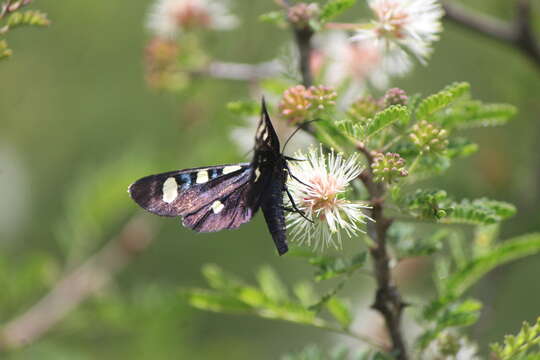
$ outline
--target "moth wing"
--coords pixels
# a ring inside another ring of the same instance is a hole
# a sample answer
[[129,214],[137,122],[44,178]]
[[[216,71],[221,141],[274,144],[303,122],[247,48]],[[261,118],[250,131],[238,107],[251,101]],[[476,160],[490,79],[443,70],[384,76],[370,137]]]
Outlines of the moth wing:
[[256,133],[255,142],[255,152],[264,151],[269,151],[280,154],[280,144],[279,139],[270,119],[264,99],[263,98],[261,108],[261,116],[258,125]]
[[183,216],[193,213],[230,193],[248,181],[251,175],[251,168],[249,163],[236,164],[197,168],[168,172],[149,176],[139,179],[128,188],[129,193],[136,203],[149,212],[162,216]]
[[224,229],[234,229],[250,220],[259,208],[259,203],[251,201],[250,197],[250,193],[252,189],[252,183],[248,177],[244,177],[241,182],[237,182],[235,187],[230,189],[228,193],[223,193],[221,197],[208,204],[194,212],[188,214],[183,217],[183,225],[196,231],[201,232],[212,232]]

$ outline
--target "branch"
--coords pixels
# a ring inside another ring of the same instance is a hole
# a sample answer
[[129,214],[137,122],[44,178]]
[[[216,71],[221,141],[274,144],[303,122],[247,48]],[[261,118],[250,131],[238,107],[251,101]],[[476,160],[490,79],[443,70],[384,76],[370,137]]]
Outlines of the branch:
[[49,293],[24,313],[7,323],[0,331],[0,352],[28,345],[34,342],[59,322],[69,313],[89,297],[105,287],[119,271],[125,267],[152,242],[153,236],[147,223],[141,218],[132,218],[124,227],[118,236],[105,245],[101,250],[77,268],[72,271],[59,281]]
[[535,36],[532,24],[531,6],[529,0],[517,0],[516,7],[516,15],[513,23],[507,23],[497,19],[463,7],[460,5],[447,1],[443,2],[443,7],[445,11],[447,19],[455,23],[478,33],[484,36],[498,41],[509,46],[514,47],[519,50],[531,60],[536,66],[540,68],[540,45]]
[[365,156],[368,161],[368,167],[360,174],[360,178],[368,191],[372,205],[371,216],[375,221],[374,223],[368,223],[368,234],[376,244],[369,249],[374,262],[374,270],[378,288],[372,308],[378,311],[384,318],[387,330],[392,341],[392,350],[396,355],[396,359],[401,360],[407,360],[408,358],[406,346],[401,331],[401,319],[402,313],[406,305],[403,301],[397,288],[393,283],[389,262],[390,258],[387,250],[386,241],[387,230],[392,223],[392,219],[386,218],[384,214],[384,197],[386,189],[384,185],[373,182],[374,177],[371,168],[373,157],[370,151],[366,148],[364,144],[359,143],[356,148]]
[[296,42],[299,52],[299,68],[302,78],[302,83],[306,88],[312,85],[313,81],[310,66],[310,62],[311,54],[312,50],[311,39],[314,33],[309,27],[299,29],[295,29],[294,34]]
[[[289,24],[293,32],[295,40],[299,53],[299,70],[302,77],[302,84],[307,88],[313,84],[313,77],[311,72],[310,63],[312,48],[311,40],[314,34],[313,29],[308,25],[299,28],[296,24],[289,22]],[[293,5],[290,0],[277,1],[284,9],[287,12]]]
[[29,4],[32,0],[22,0],[16,1],[12,0],[8,0],[8,1],[0,6],[0,19],[1,19],[6,15],[20,9],[21,8]]

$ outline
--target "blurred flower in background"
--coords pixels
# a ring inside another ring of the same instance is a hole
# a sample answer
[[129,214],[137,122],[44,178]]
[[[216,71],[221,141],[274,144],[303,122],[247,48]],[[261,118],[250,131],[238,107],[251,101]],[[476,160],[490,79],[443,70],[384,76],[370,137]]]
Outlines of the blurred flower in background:
[[370,42],[386,53],[401,53],[404,57],[410,52],[416,56],[421,63],[425,64],[432,51],[431,44],[439,38],[438,33],[442,31],[441,19],[444,13],[439,3],[435,0],[370,0],[368,3],[376,18],[368,27],[359,30],[351,39],[355,41]]
[[[362,231],[358,225],[365,223],[369,218],[362,210],[370,207],[363,204],[350,202],[345,198],[350,182],[357,178],[361,171],[358,155],[354,154],[347,159],[333,151],[325,154],[321,146],[317,150],[312,146],[307,153],[298,152],[293,156],[304,161],[295,161],[289,162],[290,171],[291,175],[288,180],[287,185],[298,208],[304,215],[294,212],[287,213],[287,218],[290,229],[291,238],[301,244],[312,245],[317,249],[321,249],[332,246],[341,248],[343,231],[349,238]],[[313,221],[308,221],[306,217]]]
[[157,0],[150,9],[147,22],[147,26],[153,36],[146,47],[145,52],[146,78],[149,85],[153,88],[171,91],[180,91],[185,89],[191,82],[193,74],[199,74],[206,71],[211,60],[199,35],[195,30],[219,30],[232,29],[238,24],[238,20],[229,10],[228,1],[204,0]]
[[387,88],[392,77],[403,76],[412,70],[412,63],[406,54],[398,48],[391,51],[383,52],[380,46],[370,41],[359,41],[351,42],[346,32],[342,31],[330,31],[317,39],[318,47],[314,52],[311,61],[313,73],[318,74],[323,83],[337,87],[345,86],[348,88],[347,92],[352,93],[356,96],[369,85],[379,89]]
[[147,26],[152,33],[157,36],[167,38],[172,38],[185,31],[200,29],[207,29],[224,30],[234,28],[238,23],[238,19],[233,15],[229,11],[228,1],[223,0],[219,1],[209,0],[157,0],[152,7],[148,19]]
[[432,342],[423,355],[424,355],[426,359],[443,360],[477,360],[481,359],[477,356],[478,350],[477,345],[471,342],[464,336],[452,331],[444,331],[438,336],[436,340]]
[[149,85],[154,88],[169,88],[169,84],[171,84],[171,77],[175,77],[175,73],[177,73],[177,62],[180,50],[180,46],[174,41],[167,39],[156,37],[154,37],[148,44],[145,49],[145,69],[146,79]]

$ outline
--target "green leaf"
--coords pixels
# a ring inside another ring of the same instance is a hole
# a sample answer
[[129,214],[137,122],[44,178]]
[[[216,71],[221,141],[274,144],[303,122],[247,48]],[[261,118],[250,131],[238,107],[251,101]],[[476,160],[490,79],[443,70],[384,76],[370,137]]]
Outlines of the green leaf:
[[11,48],[10,50],[8,47],[8,45],[6,40],[0,40],[0,60],[3,59],[10,57],[12,54]]
[[421,219],[436,220],[444,218],[451,210],[449,206],[449,199],[445,190],[431,190],[417,189],[416,192],[405,197],[404,202],[410,213],[414,216]]
[[287,23],[287,21],[285,17],[285,13],[282,11],[272,11],[267,13],[259,15],[259,21],[266,23],[268,23],[273,24],[279,27],[284,27]]
[[310,264],[317,266],[319,268],[315,275],[315,280],[318,281],[330,279],[345,274],[353,272],[363,266],[367,259],[367,252],[362,252],[351,258],[338,257],[320,256],[309,259]]
[[270,93],[281,96],[292,84],[288,81],[279,77],[274,77],[272,78],[262,79],[260,82],[260,86],[262,90],[266,93]]
[[228,292],[237,292],[240,288],[244,287],[243,283],[237,279],[223,272],[221,268],[214,264],[207,264],[203,266],[202,271],[203,274],[209,284],[211,288]]
[[403,122],[407,120],[410,115],[407,107],[400,105],[393,105],[375,114],[375,116],[368,122],[365,133],[366,137],[372,136],[377,133],[383,130],[389,126],[397,122]]
[[265,318],[282,320],[292,322],[310,325],[317,327],[322,327],[326,325],[326,320],[317,317],[315,312],[304,307],[296,303],[288,302],[290,303],[278,304],[267,304],[266,306],[262,306],[255,309],[257,314],[258,315]]
[[287,290],[285,286],[278,276],[274,269],[268,266],[264,266],[260,268],[257,274],[257,278],[263,293],[270,299],[276,302],[283,302],[288,300],[288,295]]
[[395,252],[398,259],[420,256],[430,255],[442,249],[442,242],[449,234],[448,229],[442,229],[431,235],[417,235],[416,229],[412,224],[397,223],[393,223],[388,232],[388,240]]
[[[428,309],[424,309],[424,314],[425,318],[435,321],[435,327],[427,330],[418,338],[417,345],[420,349],[424,349],[434,340],[438,337],[441,332],[451,327],[464,327],[472,325],[477,322],[480,315],[479,311],[481,310],[482,306],[480,302],[471,299],[458,303],[451,302],[449,298],[444,300],[436,302],[429,305]],[[425,317],[426,313],[430,315],[429,317]]]
[[330,298],[326,303],[326,307],[328,310],[341,326],[342,328],[347,329],[352,322],[352,315],[349,306],[336,296]]
[[344,152],[344,145],[350,143],[350,139],[346,138],[343,134],[341,130],[335,124],[330,121],[326,119],[322,119],[312,124],[315,129],[316,129],[315,134],[316,139],[328,147],[333,149],[339,152]]
[[20,12],[16,12],[9,15],[7,19],[6,24],[10,29],[21,26],[25,25],[34,26],[47,26],[51,23],[47,18],[46,14],[39,11],[30,10],[28,11]]
[[251,307],[243,302],[230,296],[223,294],[211,291],[200,289],[192,289],[184,292],[190,305],[198,309],[216,312],[239,313],[245,313],[250,311]]
[[535,254],[540,253],[540,232],[521,236],[505,241],[487,253],[479,257],[472,260],[450,276],[446,283],[443,296],[459,296],[478,281],[484,275],[495,268],[511,261]]
[[321,10],[320,19],[321,22],[325,22],[330,20],[336,17],[351,7],[356,3],[356,0],[328,0]]
[[363,125],[349,119],[347,120],[339,120],[334,122],[336,126],[342,134],[348,138],[353,141],[363,139],[365,136],[365,129]]
[[438,325],[442,328],[455,327],[464,327],[469,326],[473,324],[478,320],[479,316],[479,312],[482,308],[482,304],[478,301],[470,299],[461,303],[453,305],[444,312],[437,321]]
[[234,114],[245,116],[255,116],[259,114],[260,110],[260,104],[251,100],[246,101],[235,101],[227,103],[227,110]]
[[498,239],[500,228],[500,224],[490,224],[492,225],[478,226],[475,229],[473,241],[474,247],[473,246],[474,256],[477,257],[483,255],[492,249],[494,242]]
[[329,301],[334,297],[336,296],[339,291],[343,288],[345,284],[347,279],[343,279],[332,289],[323,295],[319,300],[319,301],[308,307],[308,309],[317,313],[321,311],[328,301]]
[[455,128],[460,129],[464,129],[477,127],[496,126],[503,125],[516,115],[517,111],[516,107],[506,104],[485,104],[480,101],[466,100],[455,104],[448,110],[437,115],[436,121],[440,123],[445,128],[451,129]]
[[[516,336],[510,335],[505,336],[503,344],[499,344],[497,343],[491,344],[491,350],[498,356],[497,359],[504,360],[523,360],[536,359],[540,358],[540,316],[532,327],[528,322],[524,322],[519,332]],[[532,348],[536,349],[535,354],[527,354]]]
[[318,295],[316,294],[312,284],[309,282],[302,282],[294,285],[293,291],[295,295],[299,300],[302,305],[306,308],[310,306],[318,300]]
[[477,152],[478,150],[478,145],[464,138],[452,138],[449,143],[446,154],[450,159],[467,157]]
[[461,83],[456,83],[447,87],[441,91],[422,100],[417,107],[415,115],[417,120],[429,120],[430,116],[439,111],[445,108],[458,99],[468,94],[471,86],[467,83],[463,82]]
[[446,223],[457,223],[472,224],[487,225],[500,222],[516,214],[516,208],[511,204],[504,202],[482,198],[473,200],[464,199],[460,203],[455,202],[450,205],[451,211],[449,215],[440,221]]

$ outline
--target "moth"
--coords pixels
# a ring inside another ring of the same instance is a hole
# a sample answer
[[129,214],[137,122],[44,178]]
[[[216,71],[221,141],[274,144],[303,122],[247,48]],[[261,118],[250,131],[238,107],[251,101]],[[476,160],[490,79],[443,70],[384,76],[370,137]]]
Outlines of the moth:
[[[198,232],[213,232],[225,229],[234,229],[251,220],[259,208],[262,210],[267,226],[279,254],[283,256],[288,250],[284,211],[294,211],[303,214],[296,206],[286,186],[286,182],[289,175],[295,178],[288,170],[287,160],[296,160],[282,154],[278,137],[274,129],[263,98],[261,109],[261,115],[255,138],[254,154],[251,162],[186,169],[147,176],[138,180],[129,187],[128,192],[136,203],[149,212],[162,216],[181,217],[183,225]],[[283,207],[284,192],[288,194],[293,209]]]

